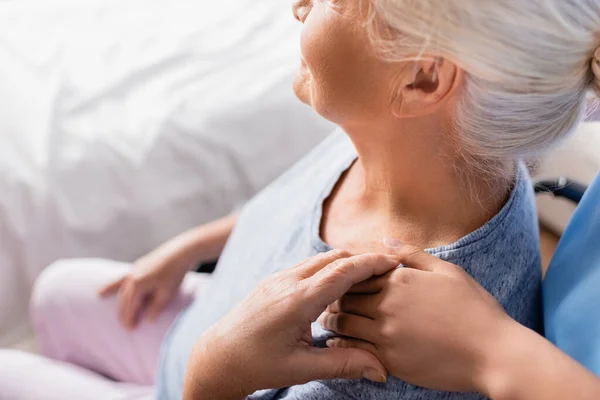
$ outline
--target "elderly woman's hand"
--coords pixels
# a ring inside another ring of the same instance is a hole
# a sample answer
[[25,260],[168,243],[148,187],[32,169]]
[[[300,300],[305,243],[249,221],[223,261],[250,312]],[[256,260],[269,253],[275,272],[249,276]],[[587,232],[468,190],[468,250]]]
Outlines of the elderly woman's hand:
[[390,255],[368,254],[354,256],[340,251],[332,251],[312,258],[290,269],[274,274],[255,289],[248,298],[202,336],[196,344],[189,361],[184,388],[184,399],[239,399],[260,389],[281,387],[308,382],[315,379],[342,378],[350,379],[365,378],[380,382],[385,381],[386,370],[372,353],[359,349],[320,349],[312,347],[311,323],[334,301],[339,298],[354,285],[375,275],[381,275],[395,268],[399,264],[398,257]]
[[401,263],[410,268],[399,268],[383,276],[373,278],[357,285],[338,301],[330,306],[327,312],[320,317],[319,321],[324,327],[342,335],[359,339],[337,338],[328,340],[328,346],[338,348],[355,348],[369,351],[379,358],[391,374],[413,384],[434,389],[456,391],[485,391],[483,381],[491,366],[490,358],[498,352],[493,347],[503,344],[503,335],[517,323],[507,316],[499,303],[462,269],[410,246],[402,246],[397,251]]

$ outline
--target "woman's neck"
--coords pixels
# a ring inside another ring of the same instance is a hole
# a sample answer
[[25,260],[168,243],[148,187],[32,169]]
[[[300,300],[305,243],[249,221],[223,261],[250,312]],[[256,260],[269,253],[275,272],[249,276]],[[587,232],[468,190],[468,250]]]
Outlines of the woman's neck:
[[349,199],[356,206],[389,222],[387,229],[389,235],[413,244],[429,247],[450,243],[479,228],[493,217],[504,206],[510,190],[511,182],[494,181],[470,169],[450,146],[451,140],[441,140],[438,133],[431,134],[424,130],[418,131],[375,129],[371,126],[368,130],[347,129],[359,155],[359,160],[355,163],[346,176]]

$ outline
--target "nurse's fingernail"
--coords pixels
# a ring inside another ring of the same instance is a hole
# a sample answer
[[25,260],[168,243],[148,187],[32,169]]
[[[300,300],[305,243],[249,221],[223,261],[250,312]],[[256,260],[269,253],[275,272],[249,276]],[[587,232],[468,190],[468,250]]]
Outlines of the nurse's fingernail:
[[379,371],[374,369],[368,368],[363,372],[363,378],[367,379],[373,382],[381,383],[385,383],[387,381],[387,377]]
[[395,248],[395,249],[399,248],[403,246],[403,244],[400,240],[392,238],[384,238],[383,240],[383,244],[387,247],[391,248]]

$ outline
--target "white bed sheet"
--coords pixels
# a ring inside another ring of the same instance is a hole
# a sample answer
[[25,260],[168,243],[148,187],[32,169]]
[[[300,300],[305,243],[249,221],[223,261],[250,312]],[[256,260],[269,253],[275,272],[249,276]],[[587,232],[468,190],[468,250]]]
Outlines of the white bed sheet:
[[225,214],[269,182],[327,134],[333,128],[294,98],[290,84],[299,59],[299,25],[292,17],[289,2],[256,0],[187,1],[88,0],[84,1],[0,2],[0,346],[14,343],[28,332],[26,309],[31,286],[42,268],[61,257],[93,256],[132,260],[183,229]]

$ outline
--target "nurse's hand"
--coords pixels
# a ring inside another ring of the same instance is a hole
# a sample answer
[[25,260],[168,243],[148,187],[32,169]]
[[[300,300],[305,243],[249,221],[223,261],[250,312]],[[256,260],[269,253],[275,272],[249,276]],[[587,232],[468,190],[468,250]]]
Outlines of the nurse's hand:
[[390,374],[413,384],[439,390],[456,391],[482,391],[482,374],[489,369],[487,364],[491,355],[496,354],[490,347],[503,343],[502,336],[514,323],[496,300],[461,268],[410,246],[403,246],[396,251],[406,268],[399,268],[383,276],[370,279],[355,286],[320,317],[319,321],[325,328],[356,339],[343,338],[330,339],[327,344],[334,348],[356,348],[372,352],[383,362]]
[[379,382],[385,382],[386,370],[375,356],[367,351],[349,348],[321,349],[312,347],[311,323],[334,301],[339,298],[354,285],[374,275],[381,275],[397,267],[399,257],[373,254],[353,255],[339,251],[332,251],[307,260],[293,268],[276,273],[261,284],[237,307],[204,334],[196,344],[189,361],[184,388],[184,399],[241,399],[259,389],[284,387],[308,382],[312,380],[338,378],[354,379],[365,378]]
[[352,338],[332,339],[327,344],[334,348],[352,348],[370,351],[383,362],[390,374],[415,385],[447,391],[477,391],[494,400],[574,399],[581,400],[600,400],[600,380],[594,375],[538,334],[510,318],[495,299],[462,269],[409,246],[402,246],[396,252],[400,260],[407,268],[401,268],[359,284],[334,304],[319,320],[325,327]]

